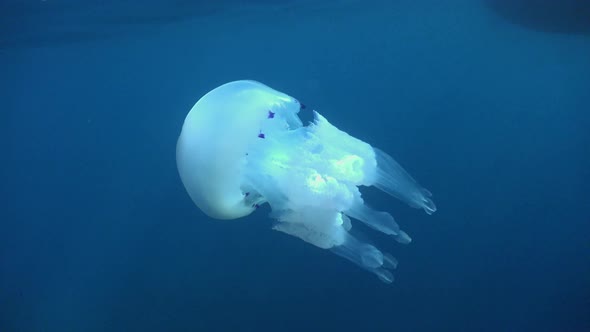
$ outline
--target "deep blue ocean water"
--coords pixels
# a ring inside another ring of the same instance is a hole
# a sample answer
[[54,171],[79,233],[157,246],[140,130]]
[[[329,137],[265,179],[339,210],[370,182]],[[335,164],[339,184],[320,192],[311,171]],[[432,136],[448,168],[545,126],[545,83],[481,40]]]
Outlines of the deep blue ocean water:
[[[431,1],[423,0],[141,1],[3,0],[0,5],[0,140],[2,148],[0,230],[0,331],[584,331],[590,331],[590,4],[586,1],[480,0]],[[407,247],[368,229],[364,232],[401,262],[390,286],[342,258],[271,229],[267,206],[242,220],[218,222],[207,217],[191,202],[176,171],[175,146],[186,113],[204,93],[225,82],[244,78],[261,81],[302,101],[341,129],[390,153],[431,192],[439,210],[431,217],[373,189],[362,190],[367,202],[391,213],[414,240]]]

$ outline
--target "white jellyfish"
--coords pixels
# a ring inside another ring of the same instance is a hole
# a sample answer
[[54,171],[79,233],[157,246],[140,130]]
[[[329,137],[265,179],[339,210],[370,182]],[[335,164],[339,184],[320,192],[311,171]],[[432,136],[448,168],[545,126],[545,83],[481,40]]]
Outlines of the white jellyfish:
[[391,270],[396,268],[397,262],[391,255],[384,253],[371,244],[362,242],[349,233],[352,226],[350,218],[357,220],[376,230],[392,236],[400,243],[408,243],[412,240],[398,225],[389,213],[373,210],[364,203],[358,186],[373,186],[429,214],[436,210],[429,191],[423,188],[389,155],[338,129],[314,110],[314,122],[305,127],[297,114],[304,106],[298,100],[255,81],[241,80],[225,84],[209,92],[196,103],[185,119],[176,149],[177,166],[182,181],[193,202],[208,216],[218,219],[236,219],[250,214],[263,203],[268,203],[272,209],[271,217],[276,219],[273,229],[292,235],[323,249],[328,249],[374,273],[384,282],[393,282]]

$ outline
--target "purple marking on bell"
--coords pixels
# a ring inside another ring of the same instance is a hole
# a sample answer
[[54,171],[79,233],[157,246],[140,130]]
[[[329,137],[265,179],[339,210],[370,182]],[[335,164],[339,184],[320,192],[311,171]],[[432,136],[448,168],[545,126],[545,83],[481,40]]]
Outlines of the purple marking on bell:
[[274,118],[275,114],[275,113],[269,110],[268,113],[268,118],[270,119]]
[[264,139],[265,137],[266,136],[262,133],[260,133],[259,132],[258,137]]

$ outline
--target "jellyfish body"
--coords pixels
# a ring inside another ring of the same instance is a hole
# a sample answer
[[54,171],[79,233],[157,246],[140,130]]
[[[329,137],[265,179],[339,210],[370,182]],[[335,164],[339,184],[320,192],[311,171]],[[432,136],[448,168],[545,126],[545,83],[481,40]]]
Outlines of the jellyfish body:
[[227,83],[209,92],[198,101],[186,117],[177,145],[176,153],[178,170],[182,181],[191,199],[206,214],[215,219],[236,219],[250,214],[261,204],[268,203],[272,210],[271,217],[275,219],[274,229],[299,238],[320,248],[328,249],[372,272],[385,282],[394,281],[390,270],[396,268],[397,263],[391,255],[385,254],[374,246],[361,241],[350,234],[352,218],[376,230],[392,236],[400,243],[408,243],[412,240],[398,225],[389,213],[372,210],[363,202],[359,186],[374,186],[416,208],[420,208],[430,214],[437,210],[428,191],[422,187],[390,156],[362,141],[351,136],[332,125],[321,115],[314,111],[314,121],[305,127],[297,115],[302,106],[296,99],[257,82],[244,80]]

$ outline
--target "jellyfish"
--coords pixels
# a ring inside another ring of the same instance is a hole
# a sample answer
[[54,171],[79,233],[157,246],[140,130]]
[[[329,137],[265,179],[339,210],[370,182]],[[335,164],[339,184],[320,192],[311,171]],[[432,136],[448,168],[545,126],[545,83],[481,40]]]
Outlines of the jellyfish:
[[364,202],[359,187],[373,186],[415,208],[423,209],[428,215],[436,211],[430,192],[422,187],[388,154],[338,129],[319,113],[313,110],[314,121],[304,126],[298,114],[305,106],[296,99],[256,81],[241,80],[224,84],[207,93],[195,104],[186,117],[176,146],[176,161],[181,180],[189,196],[199,209],[211,218],[225,220],[241,218],[250,214],[263,204],[269,204],[271,210],[270,217],[274,219],[273,229],[293,236],[322,249],[327,249],[353,262],[362,268],[373,273],[384,282],[391,283],[394,279],[392,272],[398,265],[393,256],[354,236],[351,232],[354,223],[361,223],[375,230],[386,234],[404,245],[412,240],[399,226],[389,213],[372,209]]

